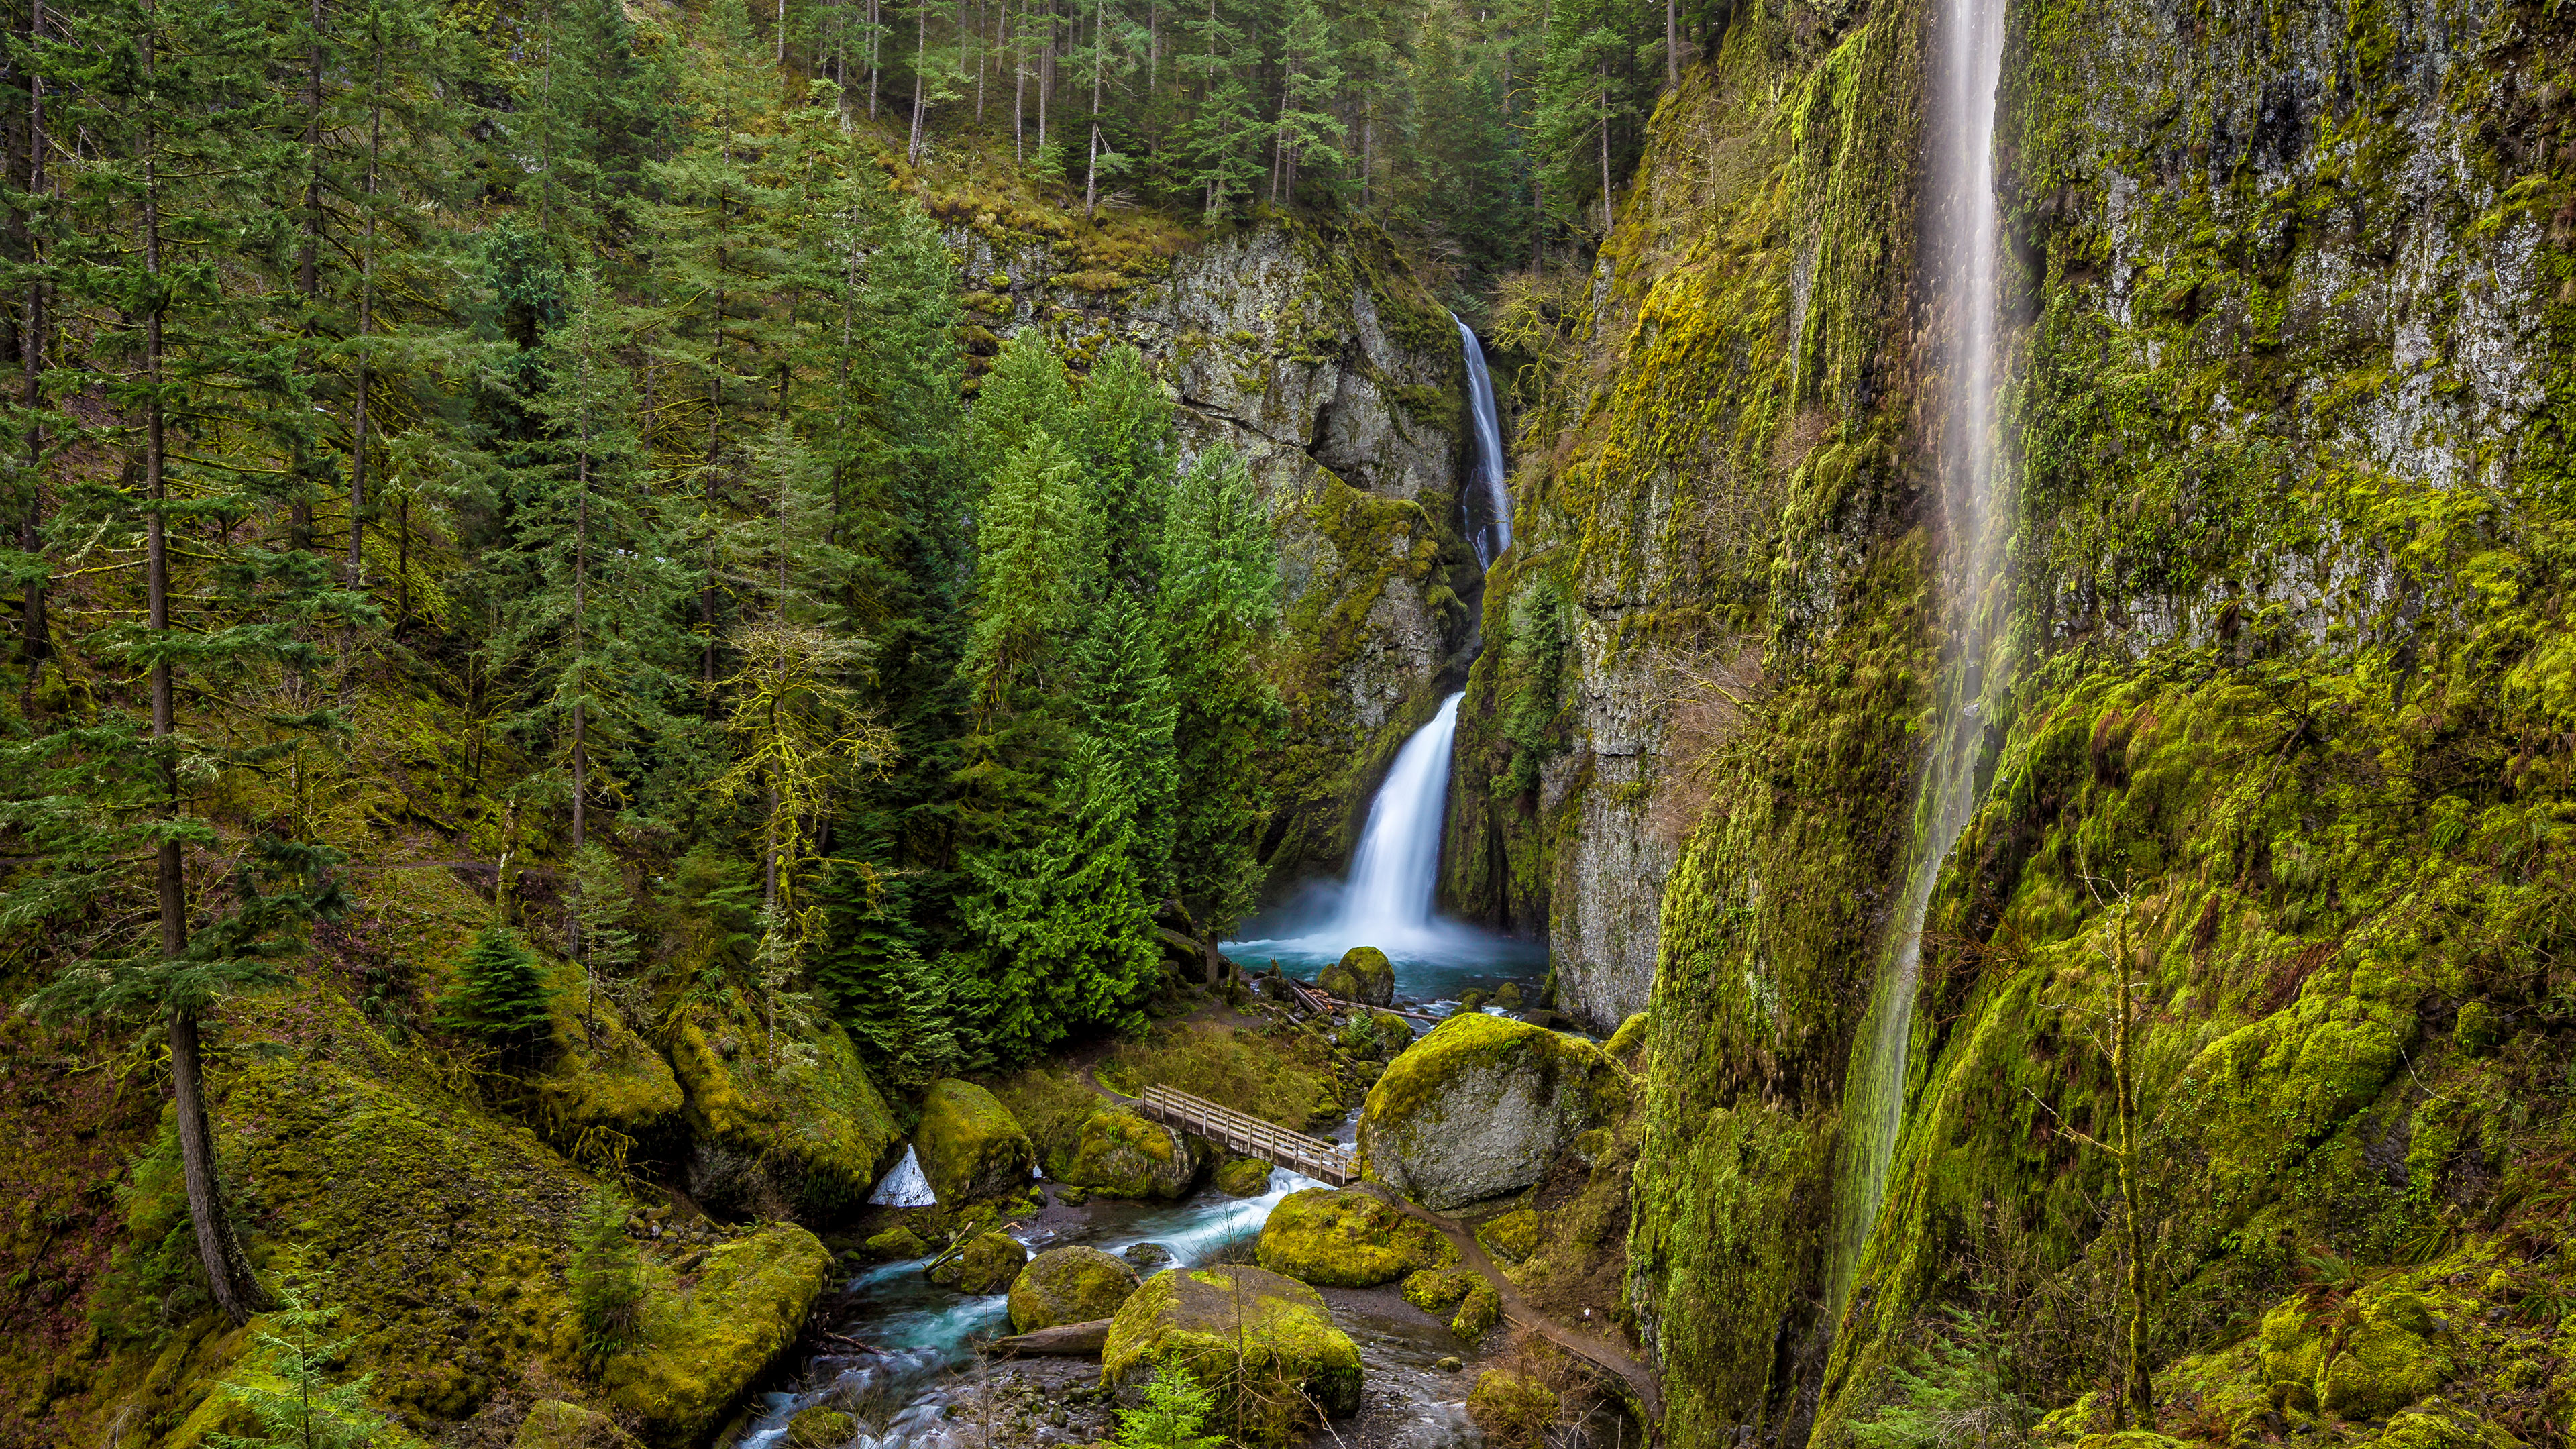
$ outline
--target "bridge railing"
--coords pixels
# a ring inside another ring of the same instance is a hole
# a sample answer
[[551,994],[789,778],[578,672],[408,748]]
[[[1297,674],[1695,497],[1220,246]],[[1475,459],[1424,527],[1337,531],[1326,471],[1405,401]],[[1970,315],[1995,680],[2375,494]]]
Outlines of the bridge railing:
[[1284,1129],[1209,1100],[1161,1086],[1148,1087],[1139,1100],[1142,1115],[1244,1155],[1258,1157],[1337,1187],[1347,1187],[1359,1178],[1349,1154],[1336,1145]]

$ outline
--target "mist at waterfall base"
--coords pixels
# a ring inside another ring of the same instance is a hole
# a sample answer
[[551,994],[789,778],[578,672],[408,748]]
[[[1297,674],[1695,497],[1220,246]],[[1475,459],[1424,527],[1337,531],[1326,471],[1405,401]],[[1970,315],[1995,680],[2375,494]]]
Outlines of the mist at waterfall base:
[[1299,974],[1330,964],[1354,946],[1373,946],[1387,953],[1395,968],[1397,994],[1423,1001],[1450,1001],[1469,988],[1491,989],[1505,981],[1529,981],[1545,969],[1545,944],[1521,941],[1439,916],[1434,909],[1443,823],[1460,694],[1452,694],[1399,751],[1371,806],[1348,876],[1341,883],[1315,883],[1282,907],[1247,925],[1244,939],[1224,943],[1220,949],[1247,969],[1264,969],[1272,960]]

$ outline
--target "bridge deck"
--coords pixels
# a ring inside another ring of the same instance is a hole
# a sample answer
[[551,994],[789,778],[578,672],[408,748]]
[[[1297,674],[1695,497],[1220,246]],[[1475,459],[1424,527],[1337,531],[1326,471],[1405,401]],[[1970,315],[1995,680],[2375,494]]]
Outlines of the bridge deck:
[[1338,1145],[1290,1131],[1209,1100],[1158,1085],[1147,1087],[1138,1103],[1144,1116],[1244,1155],[1258,1157],[1335,1187],[1348,1187],[1360,1179],[1349,1154]]

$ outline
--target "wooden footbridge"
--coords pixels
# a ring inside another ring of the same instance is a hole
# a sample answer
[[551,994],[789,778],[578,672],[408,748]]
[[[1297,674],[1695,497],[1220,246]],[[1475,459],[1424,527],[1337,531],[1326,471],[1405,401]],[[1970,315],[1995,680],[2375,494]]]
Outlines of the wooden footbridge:
[[1349,1152],[1337,1144],[1296,1133],[1209,1100],[1162,1086],[1148,1086],[1136,1103],[1142,1116],[1246,1156],[1257,1157],[1337,1188],[1350,1187],[1360,1178]]

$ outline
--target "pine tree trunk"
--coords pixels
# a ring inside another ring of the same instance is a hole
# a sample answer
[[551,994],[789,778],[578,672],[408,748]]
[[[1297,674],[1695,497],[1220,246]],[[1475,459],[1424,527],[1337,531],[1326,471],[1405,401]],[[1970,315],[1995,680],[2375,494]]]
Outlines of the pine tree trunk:
[[878,115],[882,23],[881,0],[868,0],[868,114],[872,120]]
[[1607,98],[1609,83],[1605,62],[1599,69],[1599,156],[1601,176],[1603,211],[1603,236],[1607,237],[1613,222],[1613,198],[1610,162],[1610,125],[1607,113]]
[[1665,41],[1667,68],[1667,89],[1677,89],[1679,77],[1679,61],[1678,0],[1665,0],[1664,14],[1665,22]]
[[776,15],[776,64],[781,67],[785,66],[787,41],[786,28],[786,0],[777,0]]
[[907,163],[918,166],[922,158],[924,114],[924,73],[926,69],[926,37],[928,0],[922,0],[917,11],[917,38],[910,134],[907,152]]
[[[361,291],[358,336],[363,349],[372,330],[373,280],[378,223],[375,206],[381,150],[384,68],[384,39],[380,27],[374,38],[373,81],[368,160],[365,190],[369,209],[361,262]],[[351,590],[363,589],[362,519],[365,500],[371,373],[362,349],[357,369],[354,407],[347,582]]]
[[1055,17],[1053,9],[1054,0],[1045,0],[1043,11],[1046,21],[1042,36],[1039,64],[1038,85],[1037,150],[1042,157],[1047,149],[1048,121],[1055,75]]
[[1086,219],[1095,215],[1097,204],[1097,166],[1101,140],[1100,117],[1105,76],[1105,0],[1098,0],[1095,6],[1092,41],[1094,64],[1094,77],[1089,124],[1089,150],[1084,207]]
[[[195,1240],[216,1304],[238,1326],[263,1306],[260,1291],[243,1260],[218,1193],[210,1129],[204,1104],[198,1021],[190,1010],[173,1010],[168,1023],[183,1172]],[[151,507],[147,529],[147,605],[151,632],[166,641],[171,634],[169,553],[167,541],[166,416],[162,394],[164,366],[163,302],[157,297],[161,257],[155,151],[158,139],[147,130],[142,147],[142,240],[145,270],[155,285],[155,299],[144,315],[146,384],[145,457],[146,488]],[[179,788],[175,750],[175,680],[166,653],[154,661],[149,694],[164,821],[179,815]],[[155,877],[161,953],[165,959],[179,959],[187,949],[184,861],[179,840],[167,836],[157,845]],[[153,10],[147,7],[141,47],[146,79],[154,72]]]
[[[25,669],[21,713],[30,712],[37,670],[49,653],[49,628],[46,616],[49,578],[41,574],[29,580],[22,595],[20,655]],[[23,368],[22,404],[32,416],[41,399],[45,291],[41,279],[33,279],[27,284],[25,332],[20,345]],[[31,421],[26,434],[27,468],[32,481],[27,511],[20,525],[20,549],[32,559],[42,560],[43,492],[38,473],[45,441],[42,426]],[[29,86],[27,191],[31,198],[42,196],[45,184],[44,88],[42,75],[30,72]],[[44,32],[44,0],[32,0],[28,35],[31,51]],[[30,261],[40,260],[41,243],[31,231],[29,247]]]
[[[1024,124],[1024,103],[1027,75],[1025,48],[1026,14],[1024,6],[1021,24],[1009,33],[1011,59],[1014,71],[1013,132],[1015,164],[1025,165],[1026,159]],[[1006,20],[1010,9],[1006,0],[1004,11]]]

